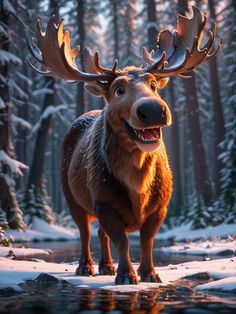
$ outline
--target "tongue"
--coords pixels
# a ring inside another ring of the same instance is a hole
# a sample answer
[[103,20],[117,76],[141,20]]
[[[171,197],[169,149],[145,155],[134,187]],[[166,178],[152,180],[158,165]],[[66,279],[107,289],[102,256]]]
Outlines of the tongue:
[[140,135],[146,139],[144,140],[152,140],[156,139],[156,137],[155,132],[152,131],[156,129],[146,129],[144,130],[137,130]]
[[155,138],[159,137],[159,129],[158,128],[154,128],[150,130],[152,134]]

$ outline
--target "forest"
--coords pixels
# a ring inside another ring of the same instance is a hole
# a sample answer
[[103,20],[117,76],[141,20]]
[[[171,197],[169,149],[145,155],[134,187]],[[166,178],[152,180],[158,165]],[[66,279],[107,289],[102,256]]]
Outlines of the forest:
[[[81,48],[88,47],[92,52],[99,51],[103,66],[111,67],[115,59],[119,59],[119,68],[129,65],[139,65],[143,63],[141,50],[144,45],[149,52],[156,47],[158,34],[161,29],[174,29],[176,25],[176,14],[191,13],[192,4],[207,13],[210,26],[215,20],[217,25],[216,46],[223,37],[223,47],[214,59],[198,68],[189,79],[172,78],[161,94],[171,109],[173,122],[170,128],[166,129],[164,135],[174,179],[174,189],[166,222],[169,227],[191,222],[193,229],[215,226],[225,223],[231,224],[236,223],[236,55],[236,0],[198,0],[194,1],[182,0],[57,0],[0,0],[0,238],[6,228],[25,230],[36,216],[50,223],[56,222],[62,225],[73,225],[61,187],[60,178],[60,149],[63,138],[67,130],[76,117],[87,111],[94,109],[101,109],[106,105],[103,99],[92,96],[84,88],[84,83],[68,83],[62,80],[43,76],[35,72],[26,61],[26,57],[34,64],[26,43],[27,36],[35,37],[37,18],[44,28],[50,17],[55,14],[58,20],[65,18],[65,27],[71,31],[72,47],[79,44]],[[83,54],[80,53],[77,62],[79,69],[83,68]]]

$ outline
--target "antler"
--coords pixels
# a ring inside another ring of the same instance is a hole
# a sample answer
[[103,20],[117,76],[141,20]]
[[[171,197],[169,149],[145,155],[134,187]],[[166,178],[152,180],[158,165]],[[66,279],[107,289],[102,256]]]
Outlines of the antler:
[[196,66],[210,59],[218,53],[222,45],[222,38],[216,50],[211,54],[214,42],[216,30],[216,26],[214,22],[209,33],[210,37],[204,47],[200,48],[204,31],[207,21],[206,13],[202,16],[200,10],[193,6],[193,14],[192,18],[186,17],[188,16],[177,15],[177,29],[172,32],[166,30],[160,31],[157,42],[157,50],[150,53],[143,47],[143,58],[148,65],[142,70],[145,72],[150,72],[159,77],[172,76],[179,76],[188,77],[186,73],[194,70]]
[[[36,61],[42,65],[45,71],[38,70],[27,58],[28,62],[33,69],[44,75],[62,78],[66,80],[91,82],[94,81],[112,81],[120,73],[116,71],[116,67],[110,70],[100,66],[99,57],[97,51],[94,56],[91,53],[86,47],[84,51],[84,62],[85,72],[80,71],[77,67],[75,60],[80,50],[80,46],[78,46],[74,49],[71,50],[69,30],[63,31],[64,20],[62,19],[58,25],[55,22],[55,16],[52,16],[49,21],[45,32],[42,32],[39,20],[37,23],[37,37],[38,47],[35,43],[35,40],[28,36],[27,41],[29,49]],[[114,64],[117,64],[116,60]]]

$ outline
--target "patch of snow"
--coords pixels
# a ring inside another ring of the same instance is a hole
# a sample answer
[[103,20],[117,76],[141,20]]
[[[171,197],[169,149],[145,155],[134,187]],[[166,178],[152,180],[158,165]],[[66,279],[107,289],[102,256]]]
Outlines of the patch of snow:
[[52,94],[54,93],[53,89],[47,88],[43,88],[39,89],[35,90],[37,91],[32,92],[32,95],[36,97],[40,95],[48,94]]
[[231,277],[218,280],[212,282],[197,286],[196,288],[197,290],[206,291],[215,291],[219,292],[221,291],[226,292],[230,291],[231,292],[236,292],[236,275],[235,277]]
[[179,243],[175,245],[167,247],[161,247],[161,250],[165,252],[166,253],[187,254],[200,255],[214,255],[228,253],[233,255],[236,254],[236,239],[232,239],[230,240],[225,240],[205,241],[201,241],[189,243]]
[[31,124],[22,118],[17,116],[13,114],[12,115],[11,117],[13,122],[17,124],[26,129],[30,129],[32,128]]
[[28,86],[32,86],[33,83],[31,79],[23,74],[19,72],[16,72],[16,73],[20,79],[21,78],[24,82],[26,82]]
[[11,3],[7,0],[3,0],[3,6],[5,10],[14,15],[16,14],[15,10]]
[[6,106],[2,98],[0,96],[0,109],[4,109]]
[[29,98],[28,94],[12,79],[9,80],[9,85],[22,100],[25,99],[23,100],[28,100]]
[[76,229],[65,227],[55,224],[50,224],[43,220],[36,217],[34,217],[34,220],[32,224],[24,231],[13,230],[11,229],[6,230],[5,235],[8,237],[12,237],[15,242],[35,241],[60,240],[74,240],[79,238],[79,233],[78,229]]
[[7,165],[10,169],[13,174],[17,174],[18,175],[23,176],[23,174],[22,170],[28,169],[28,166],[14,159],[13,159],[7,155],[5,151],[1,150],[0,151],[0,162],[1,162]]
[[32,133],[36,133],[39,128],[40,128],[42,120],[46,119],[51,115],[53,115],[57,113],[61,110],[67,110],[68,107],[65,105],[60,105],[58,106],[49,106],[45,109],[41,115],[39,120],[32,129]]
[[208,239],[218,237],[227,237],[228,235],[232,235],[232,236],[236,235],[236,224],[226,224],[224,223],[215,227],[209,226],[207,228],[201,229],[192,230],[191,228],[191,224],[188,224],[177,227],[161,233],[161,232],[156,235],[156,238],[160,240],[165,240],[172,239],[176,241],[186,241],[191,240]]
[[0,63],[3,65],[7,63],[7,64],[11,62],[17,65],[17,64],[21,65],[22,62],[21,61],[17,56],[7,51],[0,49]]
[[[225,291],[231,291],[236,286],[236,259],[221,259],[209,261],[191,262],[175,265],[170,265],[163,267],[159,267],[156,269],[164,283],[161,284],[157,283],[140,283],[137,285],[124,285],[120,286],[114,284],[115,276],[99,276],[99,275],[87,277],[77,276],[74,275],[77,265],[41,262],[21,261],[10,260],[6,258],[0,258],[0,288],[9,287],[15,287],[19,284],[27,280],[33,280],[41,273],[47,273],[72,284],[80,287],[95,288],[99,288],[123,292],[128,292],[137,291],[169,284],[184,277],[196,274],[200,272],[208,272],[211,279],[219,280],[227,278],[231,284],[225,285]],[[137,264],[133,264],[135,271],[137,271],[138,266]],[[98,274],[98,265],[95,265],[95,270]],[[209,285],[207,289],[209,290]]]
[[50,250],[31,248],[26,248],[8,247],[1,247],[0,245],[0,257],[6,257],[12,254],[13,254],[17,257],[38,255],[38,254],[43,255],[48,255],[50,254]]

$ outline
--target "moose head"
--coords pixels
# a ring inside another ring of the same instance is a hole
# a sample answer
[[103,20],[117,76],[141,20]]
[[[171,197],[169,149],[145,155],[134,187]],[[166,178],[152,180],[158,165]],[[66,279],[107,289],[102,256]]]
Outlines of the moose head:
[[45,32],[41,31],[39,20],[37,24],[37,46],[32,38],[28,37],[28,45],[31,52],[36,61],[41,64],[45,71],[38,70],[28,61],[35,70],[43,75],[62,78],[69,81],[81,81],[86,82],[86,87],[89,92],[97,96],[103,96],[108,104],[106,112],[107,120],[115,132],[119,132],[119,136],[124,139],[123,143],[127,144],[127,134],[131,140],[128,145],[136,145],[141,151],[148,152],[156,151],[160,143],[162,127],[171,125],[171,114],[166,102],[158,95],[158,90],[164,88],[171,76],[177,76],[188,78],[188,73],[192,71],[200,64],[212,58],[220,49],[222,42],[220,42],[217,49],[212,53],[216,30],[215,24],[210,28],[208,41],[201,47],[202,39],[207,21],[206,13],[203,14],[194,6],[192,17],[177,15],[177,29],[171,32],[165,29],[160,32],[157,41],[157,50],[149,52],[143,47],[143,58],[146,65],[137,67],[131,66],[118,70],[118,61],[115,60],[113,67],[109,69],[101,66],[98,51],[93,55],[86,47],[84,51],[83,64],[85,72],[79,70],[75,61],[81,46],[71,49],[70,42],[69,30],[63,31],[64,22],[63,18],[57,26],[54,16],[50,18]]

